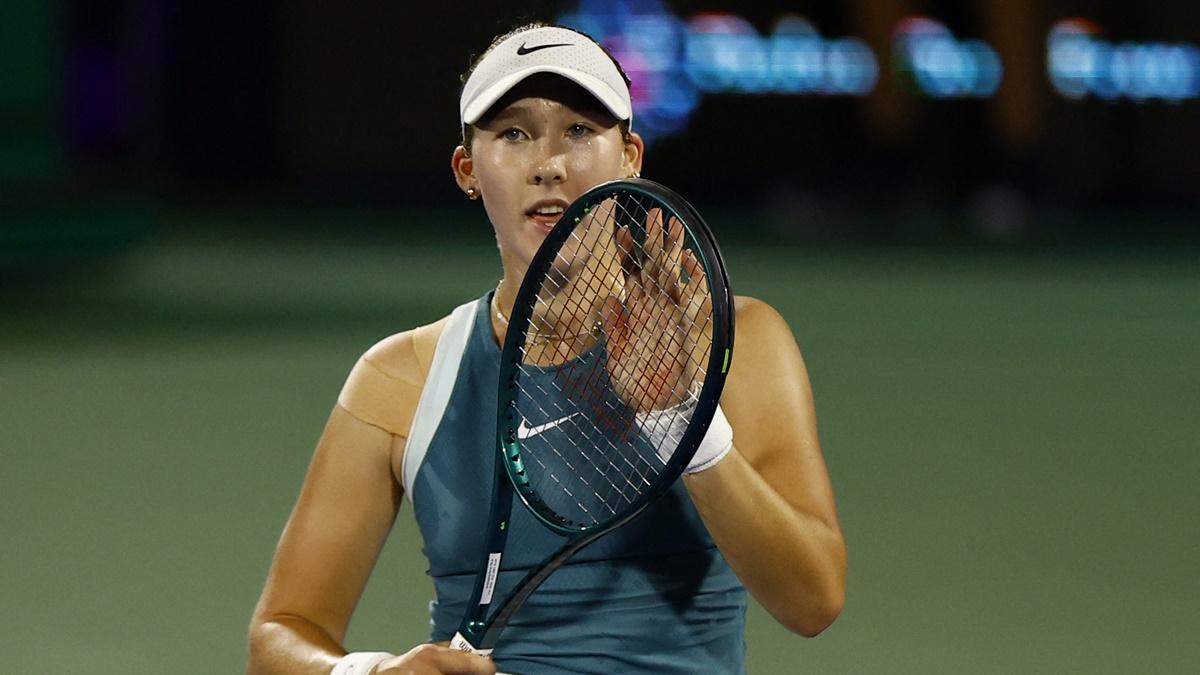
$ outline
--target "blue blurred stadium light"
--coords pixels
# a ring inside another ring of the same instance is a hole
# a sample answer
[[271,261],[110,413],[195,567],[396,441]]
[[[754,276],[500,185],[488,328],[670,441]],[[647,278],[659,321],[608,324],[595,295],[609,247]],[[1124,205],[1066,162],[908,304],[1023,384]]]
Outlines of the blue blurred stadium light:
[[879,67],[870,49],[860,40],[852,38],[824,39],[807,19],[794,15],[786,15],[778,19],[770,36],[764,38],[743,18],[727,14],[701,14],[688,21],[684,63],[691,80],[703,91],[712,93],[731,92],[761,94],[805,94],[831,96],[860,96],[869,93],[877,83]]
[[983,41],[976,39],[958,40],[945,25],[931,18],[918,16],[904,18],[893,32],[893,56],[895,69],[921,93],[932,98],[988,98],[994,95],[1003,78],[1003,65],[996,51]]
[[1047,71],[1052,85],[1056,91],[1067,99],[1078,100],[1086,98],[1089,94],[1106,101],[1127,100],[1140,103],[1155,99],[1170,102],[1200,98],[1200,48],[1189,43],[1127,42],[1116,44],[1098,38],[1101,32],[1097,24],[1086,19],[1073,18],[1056,22],[1047,39]]
[[762,36],[746,19],[730,13],[703,13],[684,19],[670,12],[660,0],[581,1],[575,10],[559,16],[558,22],[590,34],[612,51],[632,78],[636,128],[648,140],[682,131],[704,93],[767,94],[827,96],[864,96],[874,89],[879,76],[879,63],[864,41],[854,38],[823,38],[812,23],[797,14],[779,17],[770,35]]

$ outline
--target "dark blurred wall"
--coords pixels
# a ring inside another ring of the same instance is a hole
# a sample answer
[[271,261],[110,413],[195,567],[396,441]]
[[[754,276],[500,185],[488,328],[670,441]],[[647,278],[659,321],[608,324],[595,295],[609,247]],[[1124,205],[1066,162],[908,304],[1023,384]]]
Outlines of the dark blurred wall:
[[57,46],[60,40],[55,15],[51,8],[36,0],[7,0],[0,24],[0,159],[0,198],[12,198],[12,192],[18,189],[32,189],[33,185],[54,179],[61,168],[59,145],[56,132],[57,113],[55,83],[60,69]]
[[[459,138],[457,102],[460,75],[467,67],[472,50],[482,50],[496,33],[506,30],[521,17],[496,3],[359,2],[351,5],[305,0],[276,9],[266,33],[274,38],[268,57],[276,74],[269,125],[279,172],[307,184],[366,197],[440,200],[455,194],[449,181],[448,156]],[[551,18],[554,2],[528,3],[525,19]]]
[[[41,9],[29,15],[60,26],[37,34],[52,42],[52,57],[31,57],[46,50],[7,23],[4,56],[33,63],[0,98],[6,134],[58,146],[78,179],[141,186],[159,193],[204,200],[213,193],[358,204],[446,204],[459,199],[446,164],[458,137],[457,110],[458,77],[491,37],[529,19],[551,20],[574,2],[527,2],[520,14],[498,3],[406,3],[393,0],[343,4],[313,1],[240,3],[227,0],[66,0],[60,15]],[[742,15],[765,35],[782,13],[803,13],[828,37],[854,35],[865,39],[881,62],[881,81],[869,98],[705,95],[684,133],[656,141],[647,160],[647,173],[686,192],[734,204],[825,200],[836,210],[911,208],[962,210],[1015,197],[1020,208],[1196,209],[1200,158],[1200,103],[1068,101],[1052,92],[1046,73],[1046,36],[1054,20],[1087,16],[1103,28],[1106,40],[1200,41],[1200,9],[1184,0],[1143,4],[1057,0],[1013,5],[995,0],[896,0],[885,3],[857,2],[667,3],[678,16],[726,10]],[[901,18],[919,14],[935,17],[962,38],[979,37],[999,49],[1007,76],[993,100],[931,100],[899,85],[890,58],[892,32]],[[12,175],[11,154],[0,162]]]

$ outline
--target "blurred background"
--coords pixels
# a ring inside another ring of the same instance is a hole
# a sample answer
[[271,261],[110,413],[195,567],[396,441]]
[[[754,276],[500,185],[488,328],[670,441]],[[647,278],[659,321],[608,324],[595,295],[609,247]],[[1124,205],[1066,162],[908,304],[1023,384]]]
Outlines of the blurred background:
[[[314,443],[350,365],[378,338],[436,318],[491,287],[500,273],[488,221],[451,181],[459,76],[495,35],[529,20],[559,21],[592,33],[619,57],[633,81],[636,129],[650,141],[644,175],[672,186],[699,205],[724,245],[735,292],[767,299],[787,317],[807,358],[851,561],[845,614],[815,641],[791,636],[752,606],[747,656],[750,673],[1189,672],[1200,655],[1197,643],[1200,379],[1200,8],[1181,0],[1147,3],[1106,1],[576,2],[481,3],[4,0],[0,33],[0,492],[5,552],[0,557],[0,626],[8,669],[47,672],[240,672],[247,624]],[[401,651],[426,638],[430,586],[411,514],[405,508],[353,624],[348,647]]]

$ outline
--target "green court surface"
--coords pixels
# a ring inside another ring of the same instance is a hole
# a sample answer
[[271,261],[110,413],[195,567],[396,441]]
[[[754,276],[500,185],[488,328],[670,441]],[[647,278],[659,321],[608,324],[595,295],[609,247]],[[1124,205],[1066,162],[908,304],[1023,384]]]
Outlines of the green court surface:
[[[734,290],[771,301],[791,323],[806,356],[816,392],[821,434],[850,551],[848,602],[841,618],[816,640],[791,636],[756,607],[751,608],[748,661],[750,673],[1189,673],[1200,659],[1196,602],[1200,597],[1200,457],[1200,257],[1182,250],[1032,251],[808,248],[794,244],[727,245]],[[318,432],[356,355],[382,336],[439,316],[494,284],[499,266],[485,234],[462,245],[377,238],[374,244],[264,237],[158,237],[102,273],[56,288],[7,289],[0,296],[0,499],[5,547],[0,559],[0,630],[5,673],[241,673],[247,622]],[[426,638],[430,591],[410,510],[405,507],[351,629],[350,648],[402,650]]]

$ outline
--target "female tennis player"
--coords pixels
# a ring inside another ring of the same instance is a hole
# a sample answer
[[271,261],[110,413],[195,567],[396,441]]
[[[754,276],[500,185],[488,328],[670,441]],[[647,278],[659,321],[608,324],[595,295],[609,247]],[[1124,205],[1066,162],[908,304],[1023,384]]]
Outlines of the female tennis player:
[[[421,674],[516,673],[743,673],[746,590],[785,627],[804,636],[817,635],[839,615],[844,595],[846,552],[818,439],[812,396],[805,367],[790,328],[770,306],[752,298],[736,297],[736,352],[712,427],[679,485],[632,522],[584,549],[548,578],[511,619],[491,659],[448,648],[474,587],[492,477],[482,459],[495,454],[497,366],[515,295],[538,247],[571,200],[603,181],[639,175],[645,149],[633,130],[629,81],[615,60],[589,37],[569,29],[533,24],[497,38],[469,71],[460,102],[463,141],[450,160],[456,182],[469,199],[480,200],[495,232],[503,275],[497,287],[432,324],[393,335],[368,350],[351,371],[318,445],[295,508],[284,531],[250,629],[249,673]],[[431,608],[432,640],[414,648],[394,644],[349,654],[342,643],[352,614],[405,496],[412,502],[436,592]],[[515,508],[507,547],[537,552],[555,545],[548,534]],[[579,337],[550,325],[541,338],[551,343]],[[499,585],[513,582],[523,571],[502,564]]]

